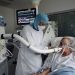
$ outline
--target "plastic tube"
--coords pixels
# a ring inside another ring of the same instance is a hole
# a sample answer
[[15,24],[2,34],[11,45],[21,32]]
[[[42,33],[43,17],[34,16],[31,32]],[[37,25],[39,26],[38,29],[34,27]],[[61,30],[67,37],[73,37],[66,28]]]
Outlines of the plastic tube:
[[14,55],[6,48],[8,55],[6,56],[11,57]]
[[75,51],[75,49],[69,46],[66,46],[72,50],[70,51]]
[[[13,34],[13,37],[21,42],[29,48],[34,51],[38,53],[49,53],[56,52],[62,49],[63,48],[57,48],[46,50],[42,50],[38,49],[31,45],[24,39],[20,36],[15,34]],[[12,37],[12,34],[4,34],[3,36],[4,38],[8,38]]]

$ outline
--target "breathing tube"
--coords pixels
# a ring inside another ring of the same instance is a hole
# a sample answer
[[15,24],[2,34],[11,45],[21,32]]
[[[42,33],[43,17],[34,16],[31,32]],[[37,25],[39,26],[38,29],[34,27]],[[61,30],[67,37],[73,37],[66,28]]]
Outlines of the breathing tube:
[[32,45],[30,44],[24,39],[20,36],[16,34],[2,34],[1,37],[1,39],[5,39],[12,38],[13,39],[14,38],[18,40],[29,48],[34,51],[38,53],[51,53],[56,52],[62,49],[63,48],[57,48],[46,50],[41,50],[36,48]]

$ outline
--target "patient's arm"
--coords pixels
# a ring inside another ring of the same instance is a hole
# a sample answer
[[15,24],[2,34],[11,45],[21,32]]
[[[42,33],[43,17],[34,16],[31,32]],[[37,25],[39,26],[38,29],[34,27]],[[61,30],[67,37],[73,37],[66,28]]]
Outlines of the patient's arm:
[[49,68],[47,67],[43,72],[34,74],[35,75],[47,75],[50,71],[51,73],[51,68]]

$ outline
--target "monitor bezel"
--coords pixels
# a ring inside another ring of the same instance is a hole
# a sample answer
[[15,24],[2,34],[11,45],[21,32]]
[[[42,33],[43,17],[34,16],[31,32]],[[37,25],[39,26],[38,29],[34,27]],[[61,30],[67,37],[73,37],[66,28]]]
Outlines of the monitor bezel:
[[[26,25],[31,23],[18,23],[18,12],[21,11],[25,11],[30,9],[22,9],[20,10],[16,10],[16,13],[17,25]],[[36,16],[36,8],[30,8],[31,10],[35,10],[35,18]]]

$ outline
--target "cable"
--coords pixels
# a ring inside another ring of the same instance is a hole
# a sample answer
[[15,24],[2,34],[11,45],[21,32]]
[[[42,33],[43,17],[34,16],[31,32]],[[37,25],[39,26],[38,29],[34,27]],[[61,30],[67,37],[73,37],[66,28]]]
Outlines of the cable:
[[13,57],[13,54],[6,48],[8,55],[6,56],[10,57]]

